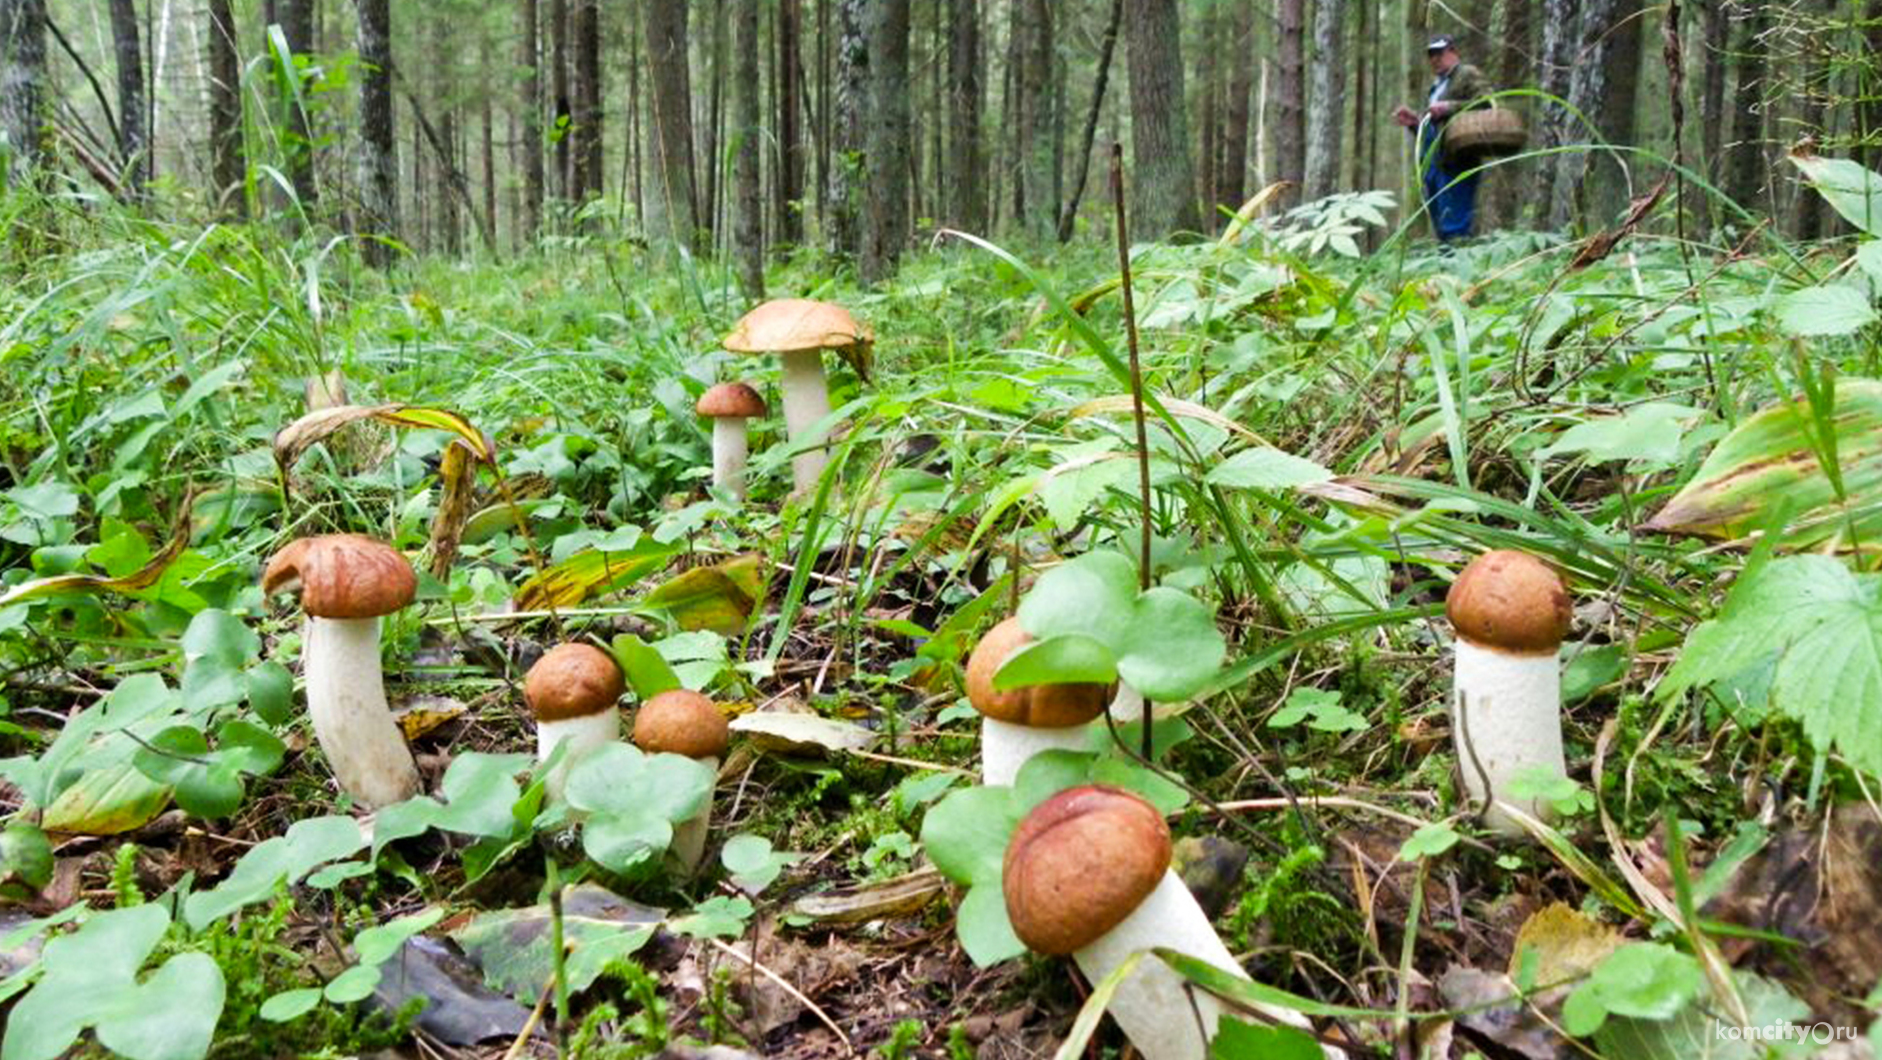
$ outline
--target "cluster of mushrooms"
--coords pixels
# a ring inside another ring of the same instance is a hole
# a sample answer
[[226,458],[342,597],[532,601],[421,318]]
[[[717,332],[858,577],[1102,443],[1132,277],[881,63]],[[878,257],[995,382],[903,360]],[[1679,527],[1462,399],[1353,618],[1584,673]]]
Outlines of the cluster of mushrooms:
[[[1171,836],[1161,812],[1130,791],[1092,784],[1062,791],[1034,807],[1011,836],[1002,868],[1008,917],[1022,942],[1041,954],[1071,956],[1091,982],[1102,980],[1138,951],[1167,946],[1237,976],[1247,976],[1171,865]],[[1538,772],[1566,777],[1560,718],[1559,648],[1570,624],[1570,599],[1560,576],[1545,563],[1523,552],[1499,550],[1475,558],[1458,576],[1447,595],[1447,614],[1457,635],[1451,725],[1464,787],[1494,831],[1524,835],[1521,817],[1546,818],[1546,805],[1510,794],[1515,779]],[[297,540],[273,555],[262,576],[264,593],[297,592],[306,618],[302,659],[311,725],[340,787],[364,808],[376,809],[414,796],[421,785],[418,770],[386,702],[380,671],[380,618],[412,603],[417,579],[405,556],[385,542],[337,533]],[[995,691],[993,674],[1030,640],[1016,618],[1007,618],[981,638],[965,667],[968,699],[982,715],[983,781],[1010,786],[1026,761],[1045,750],[1087,750],[1089,724],[1108,711],[1123,721],[1135,717],[1141,704],[1129,689],[1105,684],[1056,684]],[[743,318],[724,346],[736,352],[778,351],[784,358],[783,395],[797,490],[814,489],[826,460],[814,433],[830,413],[819,353],[867,344],[872,337],[838,306],[796,299],[767,302]],[[536,720],[539,762],[563,746],[562,758],[544,781],[551,797],[560,799],[570,764],[621,735],[622,673],[610,654],[586,643],[571,641],[547,651],[527,674],[523,695]],[[1155,959],[1146,959],[1119,985],[1108,1010],[1147,1060],[1196,1060],[1204,1055],[1226,1006]],[[709,697],[679,688],[650,697],[637,711],[631,739],[645,752],[684,754],[716,770],[728,742],[727,720]],[[744,496],[745,418],[764,414],[764,401],[745,383],[726,383],[705,392],[697,411],[714,418],[714,485]],[[671,859],[687,874],[701,861],[711,802],[696,817],[675,827]],[[1261,1006],[1268,1019],[1310,1030],[1305,1016],[1277,1006]]]
[[[1042,955],[1070,955],[1092,983],[1105,979],[1135,952],[1157,947],[1172,949],[1245,979],[1246,973],[1217,935],[1204,911],[1170,866],[1172,840],[1162,814],[1136,794],[1109,786],[1087,785],[1059,792],[1033,808],[1017,827],[1004,855],[1002,883],[1009,919],[1021,942]],[[1570,626],[1570,599],[1562,579],[1549,565],[1525,552],[1498,550],[1482,554],[1465,567],[1447,594],[1447,614],[1457,634],[1452,710],[1453,734],[1465,789],[1492,829],[1503,835],[1525,835],[1519,815],[1545,820],[1549,812],[1542,800],[1516,798],[1511,786],[1524,775],[1566,776],[1560,715],[1560,646]],[[1007,618],[984,635],[969,658],[966,681],[971,704],[982,714],[983,782],[1010,786],[1028,758],[1048,750],[1087,750],[1089,724],[1108,710],[1123,720],[1136,712],[1109,684],[1054,684],[995,691],[992,678],[1008,658],[1031,642],[1016,618]],[[1193,1060],[1204,1056],[1226,1006],[1157,960],[1142,960],[1119,986],[1107,1010],[1147,1060]],[[1274,1021],[1308,1029],[1304,1015],[1275,1006],[1260,1007]],[[1344,1055],[1328,1044],[1326,1057]]]

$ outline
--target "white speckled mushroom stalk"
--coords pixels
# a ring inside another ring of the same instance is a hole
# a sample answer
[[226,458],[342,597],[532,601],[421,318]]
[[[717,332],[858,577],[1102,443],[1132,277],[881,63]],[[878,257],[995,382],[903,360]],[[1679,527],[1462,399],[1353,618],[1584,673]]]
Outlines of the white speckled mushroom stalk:
[[[784,414],[790,443],[795,445],[808,441],[822,442],[822,437],[813,433],[813,428],[830,413],[827,385],[820,350],[786,351],[781,354]],[[796,454],[792,459],[794,487],[801,492],[815,489],[828,463],[827,451],[821,444]]]
[[545,778],[545,789],[551,799],[562,799],[568,773],[579,759],[599,745],[620,739],[620,716],[616,704],[624,689],[624,678],[611,655],[589,644],[571,641],[548,650],[530,669],[524,682],[524,697],[537,723],[537,761],[546,761],[560,743],[568,745],[561,761]]
[[748,459],[747,425],[743,419],[728,417],[714,419],[712,442],[713,472],[713,483],[741,500],[747,496],[746,467]]
[[1515,798],[1510,787],[1521,776],[1539,771],[1557,777],[1567,777],[1561,722],[1559,648],[1571,621],[1570,599],[1560,577],[1542,561],[1522,552],[1499,550],[1483,554],[1466,567],[1447,593],[1447,611],[1457,635],[1451,714],[1458,769],[1474,805],[1487,805],[1486,824],[1501,834],[1519,838],[1527,832],[1497,805],[1503,802],[1544,820],[1550,812],[1541,800]]

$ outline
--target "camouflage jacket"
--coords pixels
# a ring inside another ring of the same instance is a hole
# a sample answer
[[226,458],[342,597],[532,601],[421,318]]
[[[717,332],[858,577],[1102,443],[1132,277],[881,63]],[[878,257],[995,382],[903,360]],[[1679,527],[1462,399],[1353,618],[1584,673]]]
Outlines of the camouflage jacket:
[[1483,73],[1476,66],[1466,63],[1459,63],[1446,78],[1440,78],[1434,82],[1427,95],[1427,104],[1443,101],[1458,104],[1466,104],[1489,94],[1490,89]]

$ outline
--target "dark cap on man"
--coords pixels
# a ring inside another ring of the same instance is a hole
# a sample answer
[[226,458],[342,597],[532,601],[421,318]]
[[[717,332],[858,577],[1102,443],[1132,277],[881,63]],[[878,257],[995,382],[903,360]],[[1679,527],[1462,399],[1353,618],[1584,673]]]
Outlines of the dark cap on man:
[[1455,45],[1454,38],[1449,35],[1439,34],[1430,39],[1426,49],[1428,54],[1437,53],[1453,49]]

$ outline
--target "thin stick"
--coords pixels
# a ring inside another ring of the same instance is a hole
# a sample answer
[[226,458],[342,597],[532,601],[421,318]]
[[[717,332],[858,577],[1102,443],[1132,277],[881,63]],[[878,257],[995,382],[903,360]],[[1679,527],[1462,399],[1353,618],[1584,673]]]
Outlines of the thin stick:
[[822,1008],[775,972],[763,964],[716,939],[707,939],[714,947],[733,957],[746,962],[755,970],[769,979],[800,1003],[834,1033],[842,1044],[846,1052],[855,1052],[854,1047],[850,1039]]
[[[1113,142],[1110,175],[1116,226],[1116,239],[1120,271],[1120,287],[1126,333],[1139,473],[1139,494],[1141,525],[1140,592],[1151,588],[1152,520],[1146,422],[1142,398],[1143,388],[1139,354],[1139,339],[1135,317],[1129,251],[1129,231],[1124,189],[1121,144]],[[1146,762],[1153,757],[1152,701],[1145,695],[1142,707],[1142,754]]]

